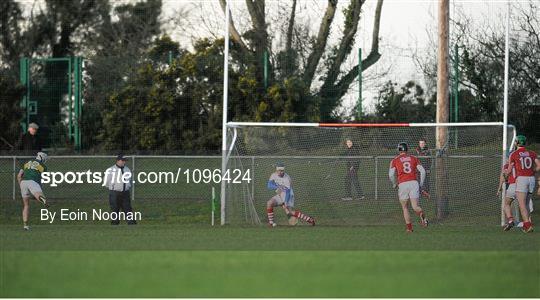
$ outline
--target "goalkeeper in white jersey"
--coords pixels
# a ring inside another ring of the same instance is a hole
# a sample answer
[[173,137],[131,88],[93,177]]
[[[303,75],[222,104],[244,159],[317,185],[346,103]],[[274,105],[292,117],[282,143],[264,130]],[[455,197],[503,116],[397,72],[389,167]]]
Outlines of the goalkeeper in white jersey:
[[301,219],[314,226],[316,221],[311,217],[299,211],[294,209],[294,193],[292,187],[292,182],[290,176],[285,173],[285,167],[281,162],[276,165],[276,171],[271,175],[267,184],[267,188],[275,192],[276,193],[271,199],[267,201],[267,214],[269,227],[274,227],[278,225],[274,221],[274,217],[273,208],[279,206],[283,208],[289,219],[289,224],[294,225],[296,220]]

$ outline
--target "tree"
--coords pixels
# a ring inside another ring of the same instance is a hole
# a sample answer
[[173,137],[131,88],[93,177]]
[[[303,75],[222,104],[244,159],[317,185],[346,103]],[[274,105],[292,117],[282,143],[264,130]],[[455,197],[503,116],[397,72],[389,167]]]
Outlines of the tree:
[[[217,79],[222,77],[223,67],[223,40],[212,42],[206,39],[195,42],[193,53],[180,49],[177,43],[170,43],[170,38],[166,37],[156,41],[155,45],[150,51],[153,57],[161,57],[165,52],[175,51],[180,53],[180,57],[174,60],[172,65],[164,66],[160,60],[148,60],[138,68],[135,75],[129,78],[126,86],[109,98],[109,109],[103,116],[103,130],[100,136],[106,150],[128,150],[142,152],[188,153],[214,151],[219,151],[221,135],[222,83]],[[243,113],[244,107],[231,107],[239,113]],[[233,81],[238,82],[237,73],[231,72]],[[174,44],[175,49],[170,50]]]
[[436,98],[432,97],[426,99],[426,95],[423,88],[417,83],[413,81],[409,81],[404,85],[398,88],[396,83],[389,81],[380,90],[376,100],[375,111],[370,119],[376,122],[382,123],[401,122],[433,122],[435,113],[436,102]]
[[95,33],[97,28],[109,19],[110,5],[108,0],[76,0],[72,1],[52,0],[47,0],[36,5],[37,12],[32,8],[30,19],[24,19],[22,15],[22,9],[19,3],[12,0],[7,0],[0,3],[0,60],[6,65],[13,69],[17,69],[20,56],[31,57],[35,56],[46,57],[62,57],[73,55],[84,48],[86,39]]
[[[138,74],[138,69],[143,65],[149,63],[147,57],[154,41],[158,38],[161,32],[161,25],[160,18],[162,2],[158,0],[148,0],[134,3],[128,3],[115,6],[102,25],[94,29],[96,33],[87,39],[88,47],[83,52],[87,53],[85,69],[87,75],[85,79],[85,103],[83,109],[84,113],[82,122],[83,138],[83,144],[86,149],[98,147],[101,142],[99,138],[103,119],[103,112],[110,110],[110,97],[124,88],[134,74]],[[176,48],[174,53],[178,56],[178,44],[167,47]],[[150,88],[148,84],[143,87]],[[168,44],[172,43],[169,38]]]
[[[459,120],[466,122],[478,122],[501,121],[503,117],[505,34],[505,25],[503,17],[498,24],[491,26],[484,24],[478,28],[473,28],[471,19],[462,13],[454,18],[455,33],[452,39],[459,47]],[[540,14],[539,5],[532,0],[527,4],[517,4],[512,7],[511,19],[509,85],[509,122],[517,126],[518,130],[537,142],[540,138],[536,123],[540,116],[540,67]],[[419,65],[428,79],[433,80],[436,76],[433,71],[435,57],[427,55],[419,60]],[[453,57],[452,64],[456,63]]]
[[[21,3],[11,0],[1,2],[0,41],[0,67],[13,76],[18,73],[20,57],[66,57],[79,54],[86,44],[87,38],[96,32],[96,28],[103,24],[109,15],[110,9],[108,0],[78,0],[72,1],[48,0],[33,4],[28,20],[23,18]],[[69,87],[69,66],[67,62],[43,62],[33,61],[31,69],[32,75],[32,100],[37,102],[39,115],[33,116],[31,120],[39,123],[45,132],[52,128],[57,128],[61,131],[67,131],[62,115],[67,109],[67,94]],[[22,99],[10,99],[16,101]]]
[[[348,68],[344,62],[351,53],[365,0],[354,0],[344,9],[345,20],[341,30],[341,35],[336,44],[329,46],[329,38],[337,8],[337,0],[329,0],[325,11],[320,23],[318,32],[315,36],[298,34],[306,31],[306,25],[298,23],[296,19],[297,0],[291,1],[290,13],[287,18],[280,18],[284,23],[275,27],[285,28],[282,33],[285,37],[284,45],[276,49],[272,45],[268,32],[270,26],[265,9],[265,0],[245,0],[250,27],[241,33],[235,24],[233,15],[229,26],[233,45],[231,55],[237,62],[239,57],[243,57],[243,64],[247,64],[256,81],[257,103],[257,119],[263,121],[276,120],[285,121],[329,121],[336,117],[335,110],[341,103],[341,99],[348,91],[351,84],[358,74],[358,65]],[[379,29],[383,0],[378,0],[375,11],[375,18],[370,52],[362,62],[363,71],[368,69],[379,60]],[[291,103],[297,111],[312,112],[308,115],[292,112],[284,114],[276,114],[267,109],[275,105],[275,95],[281,95],[278,99],[289,98],[285,101]],[[265,91],[262,77],[264,65],[262,58],[264,52],[268,52],[273,59],[269,62],[269,87]],[[291,94],[286,92],[293,86],[297,92],[294,100],[290,98]],[[219,0],[221,6],[225,12],[225,0]]]
[[17,80],[3,70],[0,69],[0,111],[2,112],[0,115],[0,128],[2,128],[2,133],[0,133],[0,150],[11,150],[20,135],[19,123],[23,115],[19,104],[25,90],[17,81]]
[[[532,1],[526,7],[518,6],[513,8],[513,19],[511,23],[515,25],[510,36],[509,101],[509,122],[515,125],[519,131],[529,136],[534,140],[540,140],[540,133],[536,128],[537,121],[540,117],[540,67],[540,10],[538,4]],[[460,66],[463,77],[461,84],[475,96],[470,111],[464,111],[464,118],[469,119],[480,112],[481,121],[490,121],[501,120],[503,112],[502,97],[504,90],[504,56],[505,44],[504,25],[499,28],[487,28],[486,32],[472,33],[463,27],[461,32],[469,38],[464,40],[463,60]]]
[[[108,0],[78,0],[72,1],[50,0],[34,3],[28,19],[23,18],[21,4],[12,0],[7,0],[0,3],[1,14],[0,29],[0,67],[7,68],[9,73],[16,74],[19,68],[19,58],[24,57],[65,57],[77,55],[85,57],[85,90],[82,126],[83,132],[83,146],[92,148],[97,142],[97,130],[101,123],[101,111],[106,109],[106,99],[125,83],[126,76],[130,75],[142,61],[142,53],[146,54],[155,37],[161,33],[161,0],[150,0],[111,5]],[[42,63],[34,61],[32,71],[34,76],[41,76],[39,88],[32,89],[37,93],[31,97],[40,105],[40,115],[47,115],[47,123],[44,118],[36,120],[46,127],[60,127],[64,126],[61,114],[67,107],[66,97],[68,84],[67,78],[68,64],[63,62]]]
[[20,28],[23,22],[22,11],[18,3],[13,0],[8,0],[0,2],[0,67],[3,68],[15,67],[18,60],[18,56],[23,39],[22,38]]

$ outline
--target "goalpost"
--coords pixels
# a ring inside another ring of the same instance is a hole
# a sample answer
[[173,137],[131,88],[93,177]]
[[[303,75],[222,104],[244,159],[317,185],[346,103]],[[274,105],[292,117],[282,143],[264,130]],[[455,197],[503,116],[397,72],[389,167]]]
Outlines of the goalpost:
[[[393,190],[388,178],[388,167],[391,160],[397,153],[396,147],[399,142],[407,142],[410,147],[410,153],[416,155],[415,149],[419,140],[426,140],[431,149],[430,154],[419,158],[429,171],[426,180],[432,199],[422,199],[421,204],[428,215],[435,222],[464,225],[497,223],[502,210],[501,201],[495,196],[502,164],[505,158],[505,150],[510,148],[513,138],[509,139],[510,144],[501,148],[504,133],[515,138],[516,132],[513,126],[504,127],[503,122],[477,123],[407,123],[371,124],[289,123],[227,122],[226,154],[223,158],[223,169],[239,169],[245,172],[249,170],[252,181],[239,183],[222,182],[221,205],[221,224],[260,224],[266,222],[265,209],[267,200],[274,195],[266,189],[266,184],[277,162],[285,163],[286,171],[292,178],[296,206],[317,218],[320,225],[364,225],[397,224],[401,219],[401,209],[397,202],[397,191]],[[350,160],[357,162],[360,166],[357,176],[361,190],[358,194],[352,182],[352,200],[347,200],[347,181],[351,180],[345,165]],[[437,130],[447,130],[445,145],[442,149],[433,149],[437,136]],[[351,139],[358,152],[352,157],[343,156],[346,139]],[[286,223],[282,215],[277,221]],[[366,197],[360,200],[360,192]]]
[[[272,171],[272,164],[277,160],[297,160],[298,170],[295,163],[290,164],[288,170],[293,176],[299,200],[297,205],[303,205],[316,211],[314,216],[320,216],[324,220],[325,212],[335,212],[328,214],[334,222],[342,224],[352,220],[352,224],[373,221],[362,215],[375,215],[375,223],[383,219],[375,213],[369,214],[369,209],[362,210],[355,206],[331,203],[338,196],[340,189],[338,179],[341,160],[336,149],[342,148],[344,135],[351,135],[370,152],[356,158],[368,162],[377,173],[373,185],[367,184],[377,196],[376,203],[369,208],[382,214],[384,219],[395,218],[394,207],[398,206],[390,199],[395,198],[395,192],[382,184],[386,176],[377,170],[385,168],[379,165],[379,161],[386,163],[394,156],[392,143],[407,141],[412,147],[421,133],[412,133],[413,128],[425,135],[421,138],[431,141],[431,145],[441,145],[437,139],[444,136],[446,141],[428,157],[432,169],[428,179],[435,189],[431,194],[435,196],[428,206],[432,206],[436,218],[442,222],[454,219],[468,222],[493,224],[493,217],[500,211],[500,223],[504,224],[504,215],[502,211],[503,194],[500,201],[493,201],[501,166],[507,159],[516,135],[515,127],[508,124],[508,98],[510,1],[507,1],[504,82],[503,122],[481,123],[450,123],[428,124],[423,123],[379,124],[259,123],[228,122],[228,79],[230,8],[229,0],[225,0],[224,39],[224,61],[222,143],[222,174],[233,164],[244,169],[251,168],[254,178],[249,187],[244,184],[233,185],[221,182],[221,224],[233,223],[235,216],[244,223],[259,223],[265,218],[261,214],[261,205],[270,195],[265,190],[265,182]],[[313,130],[322,128],[334,131],[333,137],[327,137]],[[322,180],[314,180],[317,171],[331,173]],[[311,137],[320,139],[311,152],[309,151]],[[378,129],[390,139],[378,138],[372,129]],[[333,181],[331,197],[327,197],[327,182]],[[455,138],[452,146],[449,138],[452,134]],[[308,138],[298,130],[303,128]],[[301,184],[306,182],[313,185],[306,187]],[[288,140],[289,135],[297,140]],[[380,196],[387,200],[379,201]],[[264,140],[266,135],[271,141]],[[397,128],[403,129],[401,134]],[[389,132],[390,128],[397,132]],[[316,193],[321,190],[325,193]]]

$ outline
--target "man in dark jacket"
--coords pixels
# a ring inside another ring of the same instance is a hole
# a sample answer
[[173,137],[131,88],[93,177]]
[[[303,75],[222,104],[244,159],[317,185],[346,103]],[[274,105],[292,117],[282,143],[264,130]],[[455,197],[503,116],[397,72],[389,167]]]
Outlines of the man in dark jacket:
[[41,140],[37,133],[39,128],[39,126],[35,123],[30,123],[28,127],[28,132],[22,134],[20,138],[15,147],[15,152],[16,150],[18,155],[36,155],[36,153],[42,151],[42,145]]
[[347,171],[345,181],[345,188],[346,196],[342,200],[348,201],[352,200],[352,189],[354,185],[356,194],[356,198],[360,200],[365,197],[361,186],[359,180],[358,176],[358,172],[360,165],[359,159],[354,157],[359,155],[359,150],[353,143],[351,139],[346,139],[346,149],[343,155],[347,157],[346,163],[347,167]]
[[423,195],[425,196],[427,191],[428,194],[430,190],[430,181],[429,179],[432,162],[431,155],[431,149],[428,147],[425,139],[421,139],[418,143],[418,147],[416,149],[416,154],[420,161],[426,172],[426,176],[423,188]]

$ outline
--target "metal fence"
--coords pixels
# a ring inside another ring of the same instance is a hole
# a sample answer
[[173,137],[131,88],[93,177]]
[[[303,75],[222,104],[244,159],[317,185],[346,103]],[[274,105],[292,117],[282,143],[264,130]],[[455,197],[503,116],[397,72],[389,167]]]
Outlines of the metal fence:
[[[170,179],[171,171],[177,180],[155,183],[150,183],[147,177],[145,183],[135,182],[131,190],[132,199],[149,197],[166,198],[174,197],[179,198],[188,197],[209,198],[211,189],[200,186],[193,188],[187,188],[187,185],[203,185],[208,184],[217,186],[221,183],[213,179],[209,182],[202,180],[193,180],[198,171],[211,170],[221,170],[221,156],[172,156],[133,155],[127,156],[129,160],[127,164],[136,179],[139,172],[156,173],[164,179]],[[95,155],[79,155],[77,156],[52,156],[47,164],[49,172],[76,172],[91,171],[103,172],[109,167],[113,165],[115,156]],[[251,192],[253,197],[258,176],[266,176],[271,173],[273,164],[279,160],[298,160],[308,164],[312,162],[320,164],[337,164],[345,159],[341,156],[242,156],[242,160],[249,160],[250,164],[244,164],[243,168],[249,168],[252,175],[258,174],[251,178]],[[355,156],[354,159],[358,159],[371,175],[365,177],[364,182],[373,180],[369,184],[372,188],[374,200],[378,200],[382,190],[386,190],[388,165],[393,156]],[[0,198],[4,199],[9,198],[16,199],[18,190],[16,176],[23,162],[34,157],[26,156],[0,156],[0,178],[2,178],[0,185],[2,191]],[[447,157],[452,160],[482,161],[488,159],[492,165],[500,161],[500,156],[458,155]],[[65,190],[60,186],[48,189],[48,194],[64,198],[68,196],[64,194]],[[147,184],[154,184],[163,189],[158,193],[151,193],[152,190],[143,186]],[[196,191],[196,193],[189,192],[183,195],[175,194],[178,190],[187,191]],[[97,184],[93,184],[97,186],[91,190],[98,192],[104,189]],[[92,194],[85,193],[82,198],[94,198]],[[74,191],[81,190],[77,183]],[[166,187],[173,183],[177,188]],[[261,174],[257,172],[261,168],[265,171]],[[381,188],[381,183],[386,186]],[[233,156],[229,159],[238,158]]]
[[[174,219],[189,216],[193,219],[209,221],[212,204],[212,188],[220,192],[219,178],[213,176],[215,170],[221,170],[221,156],[158,156],[134,155],[128,157],[128,165],[136,179],[130,194],[134,205],[145,208],[150,218],[160,219],[167,218]],[[237,208],[237,220],[245,220],[248,208],[264,219],[264,206],[270,195],[266,187],[267,179],[273,171],[276,161],[286,162],[288,172],[295,182],[295,192],[305,206],[308,202],[321,216],[327,213],[319,204],[339,200],[343,196],[346,178],[344,166],[345,156],[259,156],[239,157],[231,156],[228,168],[250,172],[249,181],[243,181],[239,184],[227,184],[227,195]],[[500,201],[495,197],[489,197],[496,191],[500,169],[500,156],[448,156],[446,163],[448,167],[448,192],[453,211],[464,221],[480,217],[487,217],[495,223],[500,210]],[[361,166],[359,178],[372,214],[382,216],[391,212],[399,214],[395,191],[388,180],[388,167],[393,156],[357,156]],[[45,184],[44,191],[48,198],[61,206],[98,205],[107,207],[107,189],[100,184],[80,183],[69,184],[63,183],[55,187]],[[52,156],[47,164],[49,172],[103,172],[115,163],[114,156]],[[15,200],[20,198],[16,176],[21,164],[31,157],[13,156],[0,156],[0,200]],[[432,201],[426,202],[424,209],[436,213],[437,207],[435,174],[428,174],[427,181],[431,187]],[[143,173],[147,175],[155,172],[155,178],[163,176],[159,182],[140,182],[138,176]],[[470,169],[482,170],[483,176],[475,176]],[[10,210],[5,214],[16,214],[15,210]],[[435,170],[433,158],[430,169]],[[211,180],[204,181],[209,173]],[[336,210],[337,206],[333,204],[332,210]],[[219,194],[213,199],[220,199]]]
[[[142,172],[160,175],[168,182],[160,182],[150,183],[147,177],[144,183],[134,182],[131,191],[131,199],[142,198],[201,198],[210,199],[211,187],[204,188],[202,183],[187,182],[187,170],[192,177],[193,170],[220,169],[221,163],[221,156],[149,156],[127,156],[128,160],[127,165],[137,179],[137,174]],[[51,156],[47,164],[48,172],[79,173],[88,171],[104,173],[106,169],[114,165],[116,156],[95,155],[91,156],[78,155],[80,156]],[[28,156],[0,156],[0,181],[0,199],[15,199],[19,197],[16,176],[23,163],[32,158]],[[104,195],[105,187],[97,183],[91,183],[59,184],[55,187],[45,184],[46,194],[51,198],[67,198],[75,196],[80,199],[92,199]],[[175,182],[171,182],[168,176],[172,171],[174,175],[181,174],[179,179],[176,175]],[[81,178],[87,179],[83,174]]]

